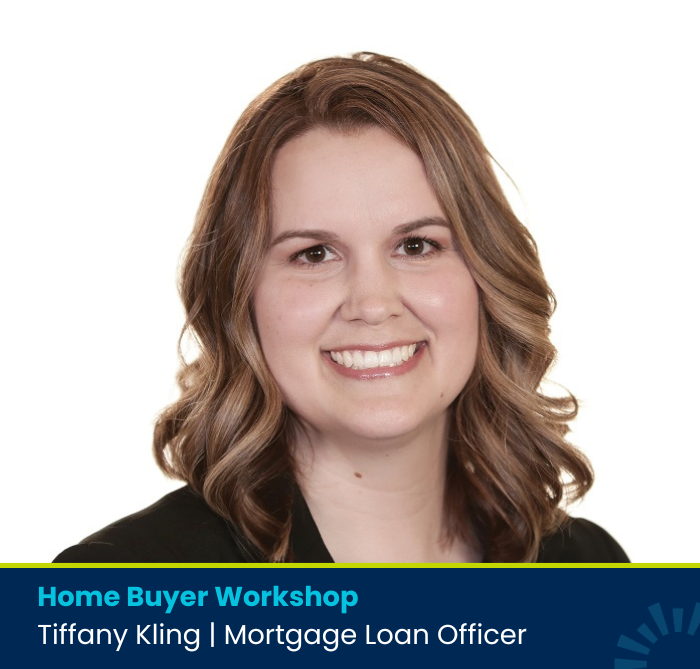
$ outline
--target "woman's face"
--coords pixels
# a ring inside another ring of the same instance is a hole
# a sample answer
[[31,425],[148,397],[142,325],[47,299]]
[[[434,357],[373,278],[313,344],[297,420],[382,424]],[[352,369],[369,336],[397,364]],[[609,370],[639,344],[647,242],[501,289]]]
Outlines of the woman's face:
[[272,236],[253,302],[263,353],[287,404],[314,435],[329,439],[410,437],[445,429],[448,408],[467,382],[476,362],[478,323],[478,297],[476,285],[453,240],[452,232],[417,155],[382,129],[372,128],[350,134],[318,128],[290,141],[279,150],[272,169]]

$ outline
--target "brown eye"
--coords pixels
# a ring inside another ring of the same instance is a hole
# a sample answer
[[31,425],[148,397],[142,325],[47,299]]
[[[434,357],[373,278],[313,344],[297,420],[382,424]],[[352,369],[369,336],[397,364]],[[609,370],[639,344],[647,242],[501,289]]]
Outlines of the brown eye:
[[300,258],[305,261],[312,264],[316,264],[324,261],[327,255],[327,251],[325,247],[321,245],[317,245],[301,252],[299,255]]
[[417,238],[412,238],[404,241],[403,243],[403,247],[406,255],[422,255],[425,251],[426,243],[423,239]]

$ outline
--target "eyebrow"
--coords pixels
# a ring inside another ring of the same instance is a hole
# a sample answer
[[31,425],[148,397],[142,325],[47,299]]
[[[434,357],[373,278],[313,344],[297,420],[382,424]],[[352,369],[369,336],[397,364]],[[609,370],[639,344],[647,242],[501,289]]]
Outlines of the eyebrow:
[[[271,247],[293,238],[298,238],[311,239],[322,242],[338,242],[339,236],[332,232],[320,229],[300,229],[286,231],[277,236],[270,244]],[[392,231],[392,235],[399,236],[409,234],[421,228],[429,226],[439,226],[451,229],[451,225],[443,217],[424,217],[414,221],[408,222],[395,227]]]

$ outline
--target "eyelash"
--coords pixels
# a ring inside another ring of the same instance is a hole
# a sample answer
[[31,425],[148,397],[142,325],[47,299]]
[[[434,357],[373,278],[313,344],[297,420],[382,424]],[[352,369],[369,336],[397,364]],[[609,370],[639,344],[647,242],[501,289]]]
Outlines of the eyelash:
[[[423,242],[434,249],[424,253],[414,255],[406,253],[398,254],[406,257],[423,260],[433,256],[437,252],[445,250],[441,243],[424,236],[410,236],[403,239],[396,247],[397,250],[412,242]],[[332,248],[324,244],[316,244],[293,254],[290,258],[290,262],[306,267],[311,268],[321,266],[327,262],[325,259],[318,262],[302,261],[303,256],[313,250],[318,249],[322,249],[328,253],[335,253]]]

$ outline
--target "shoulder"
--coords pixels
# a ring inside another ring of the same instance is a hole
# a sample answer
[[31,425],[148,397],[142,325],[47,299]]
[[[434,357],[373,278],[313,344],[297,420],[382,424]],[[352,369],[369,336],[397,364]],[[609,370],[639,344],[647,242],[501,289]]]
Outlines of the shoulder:
[[57,556],[54,562],[85,562],[110,563],[119,562],[236,562],[245,561],[239,548],[236,535],[223,519],[216,514],[197,493],[188,487],[183,487],[165,496],[149,507],[119,520],[86,538],[77,545],[67,549]]
[[568,518],[559,529],[544,539],[541,545],[537,562],[542,563],[553,563],[557,562],[568,563],[621,563],[630,561],[625,552],[613,537],[602,528],[594,523],[584,519],[574,518]]

